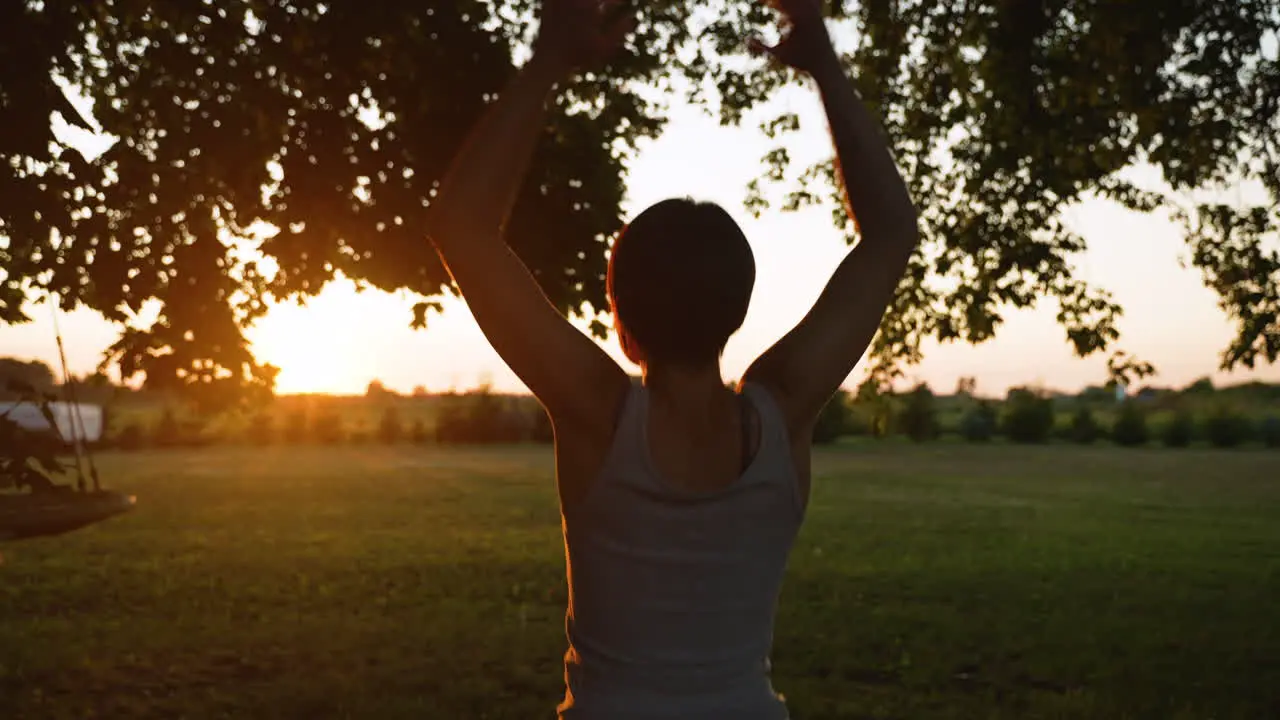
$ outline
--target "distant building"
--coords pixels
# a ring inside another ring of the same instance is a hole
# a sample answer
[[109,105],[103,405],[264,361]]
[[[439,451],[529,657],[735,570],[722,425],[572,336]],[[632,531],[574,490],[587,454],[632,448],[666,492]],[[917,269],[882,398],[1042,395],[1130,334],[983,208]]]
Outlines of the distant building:
[[[104,417],[103,410],[100,406],[81,403],[75,405],[63,402],[48,403],[56,425],[57,434],[69,442],[75,438],[91,443],[101,441],[104,429]],[[36,404],[29,402],[10,402],[0,401],[0,414],[24,429],[35,432],[51,430],[49,422]],[[78,419],[73,411],[78,410]]]

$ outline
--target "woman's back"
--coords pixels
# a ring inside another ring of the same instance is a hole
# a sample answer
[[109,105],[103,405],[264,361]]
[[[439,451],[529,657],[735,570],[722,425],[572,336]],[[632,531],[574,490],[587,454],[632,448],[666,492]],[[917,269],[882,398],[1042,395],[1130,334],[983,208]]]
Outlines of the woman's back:
[[563,510],[570,596],[566,624],[570,647],[565,657],[567,692],[560,710],[563,718],[757,718],[767,720],[787,717],[785,706],[772,690],[768,674],[775,612],[787,558],[805,512],[784,420],[767,390],[746,383],[742,393],[759,419],[759,443],[736,480],[716,490],[694,491],[677,487],[658,470],[650,454],[648,425],[651,391],[635,382],[626,398],[604,466],[584,496]]
[[[768,681],[773,620],[786,560],[801,521],[809,488],[809,440],[822,410],[866,354],[892,301],[912,298],[897,293],[920,238],[916,209],[877,121],[862,103],[827,32],[820,0],[769,0],[787,19],[779,44],[751,46],[813,79],[820,91],[837,157],[839,184],[860,239],[841,262],[806,315],[744,370],[744,391],[760,421],[760,441],[748,464],[739,462],[738,417],[721,381],[720,361],[730,339],[743,326],[757,277],[752,246],[733,217],[716,204],[675,197],[645,209],[617,234],[608,249],[605,293],[622,353],[663,389],[655,395],[633,383],[616,360],[565,318],[586,297],[597,307],[599,246],[563,259],[572,267],[546,276],[560,291],[553,300],[505,238],[544,127],[553,125],[548,102],[586,65],[598,66],[623,45],[636,19],[613,3],[543,0],[533,55],[468,134],[426,211],[426,232],[491,345],[542,405],[554,425],[570,589],[564,718],[731,718],[739,720],[784,718],[787,711]],[[581,223],[559,229],[569,243],[598,236],[610,212],[572,213]],[[561,188],[544,198],[578,207],[581,193]],[[910,349],[891,343],[877,349],[878,361]]]

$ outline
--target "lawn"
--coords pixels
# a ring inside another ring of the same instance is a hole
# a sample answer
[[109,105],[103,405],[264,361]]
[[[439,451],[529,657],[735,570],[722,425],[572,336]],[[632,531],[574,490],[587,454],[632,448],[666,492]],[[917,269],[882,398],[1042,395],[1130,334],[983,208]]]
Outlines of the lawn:
[[[550,453],[540,447],[490,450],[340,447],[179,451],[107,456],[99,460],[105,480],[140,497],[136,513],[62,538],[0,545],[0,718],[550,718],[562,691],[564,569]],[[889,444],[824,449],[816,455],[814,499],[784,587],[776,635],[775,686],[788,697],[795,718],[1259,718],[1280,716],[1280,452]]]

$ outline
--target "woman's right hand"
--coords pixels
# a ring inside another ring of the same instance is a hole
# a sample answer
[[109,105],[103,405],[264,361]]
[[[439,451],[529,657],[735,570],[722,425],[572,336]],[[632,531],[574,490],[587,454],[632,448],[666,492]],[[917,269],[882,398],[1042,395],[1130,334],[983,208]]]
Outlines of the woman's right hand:
[[799,71],[812,75],[821,70],[824,64],[836,59],[836,54],[826,27],[822,9],[822,0],[766,0],[770,6],[782,14],[785,28],[782,39],[775,46],[769,46],[756,37],[747,41],[752,51],[765,54],[782,63]]

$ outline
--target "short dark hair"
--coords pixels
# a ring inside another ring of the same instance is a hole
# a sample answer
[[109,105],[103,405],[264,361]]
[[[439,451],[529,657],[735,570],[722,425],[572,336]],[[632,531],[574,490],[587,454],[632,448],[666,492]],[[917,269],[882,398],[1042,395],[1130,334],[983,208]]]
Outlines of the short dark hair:
[[747,238],[732,217],[717,204],[684,198],[661,201],[640,213],[616,238],[608,265],[607,290],[619,331],[648,364],[695,365],[718,360],[729,338],[743,325],[755,282],[755,260]]

